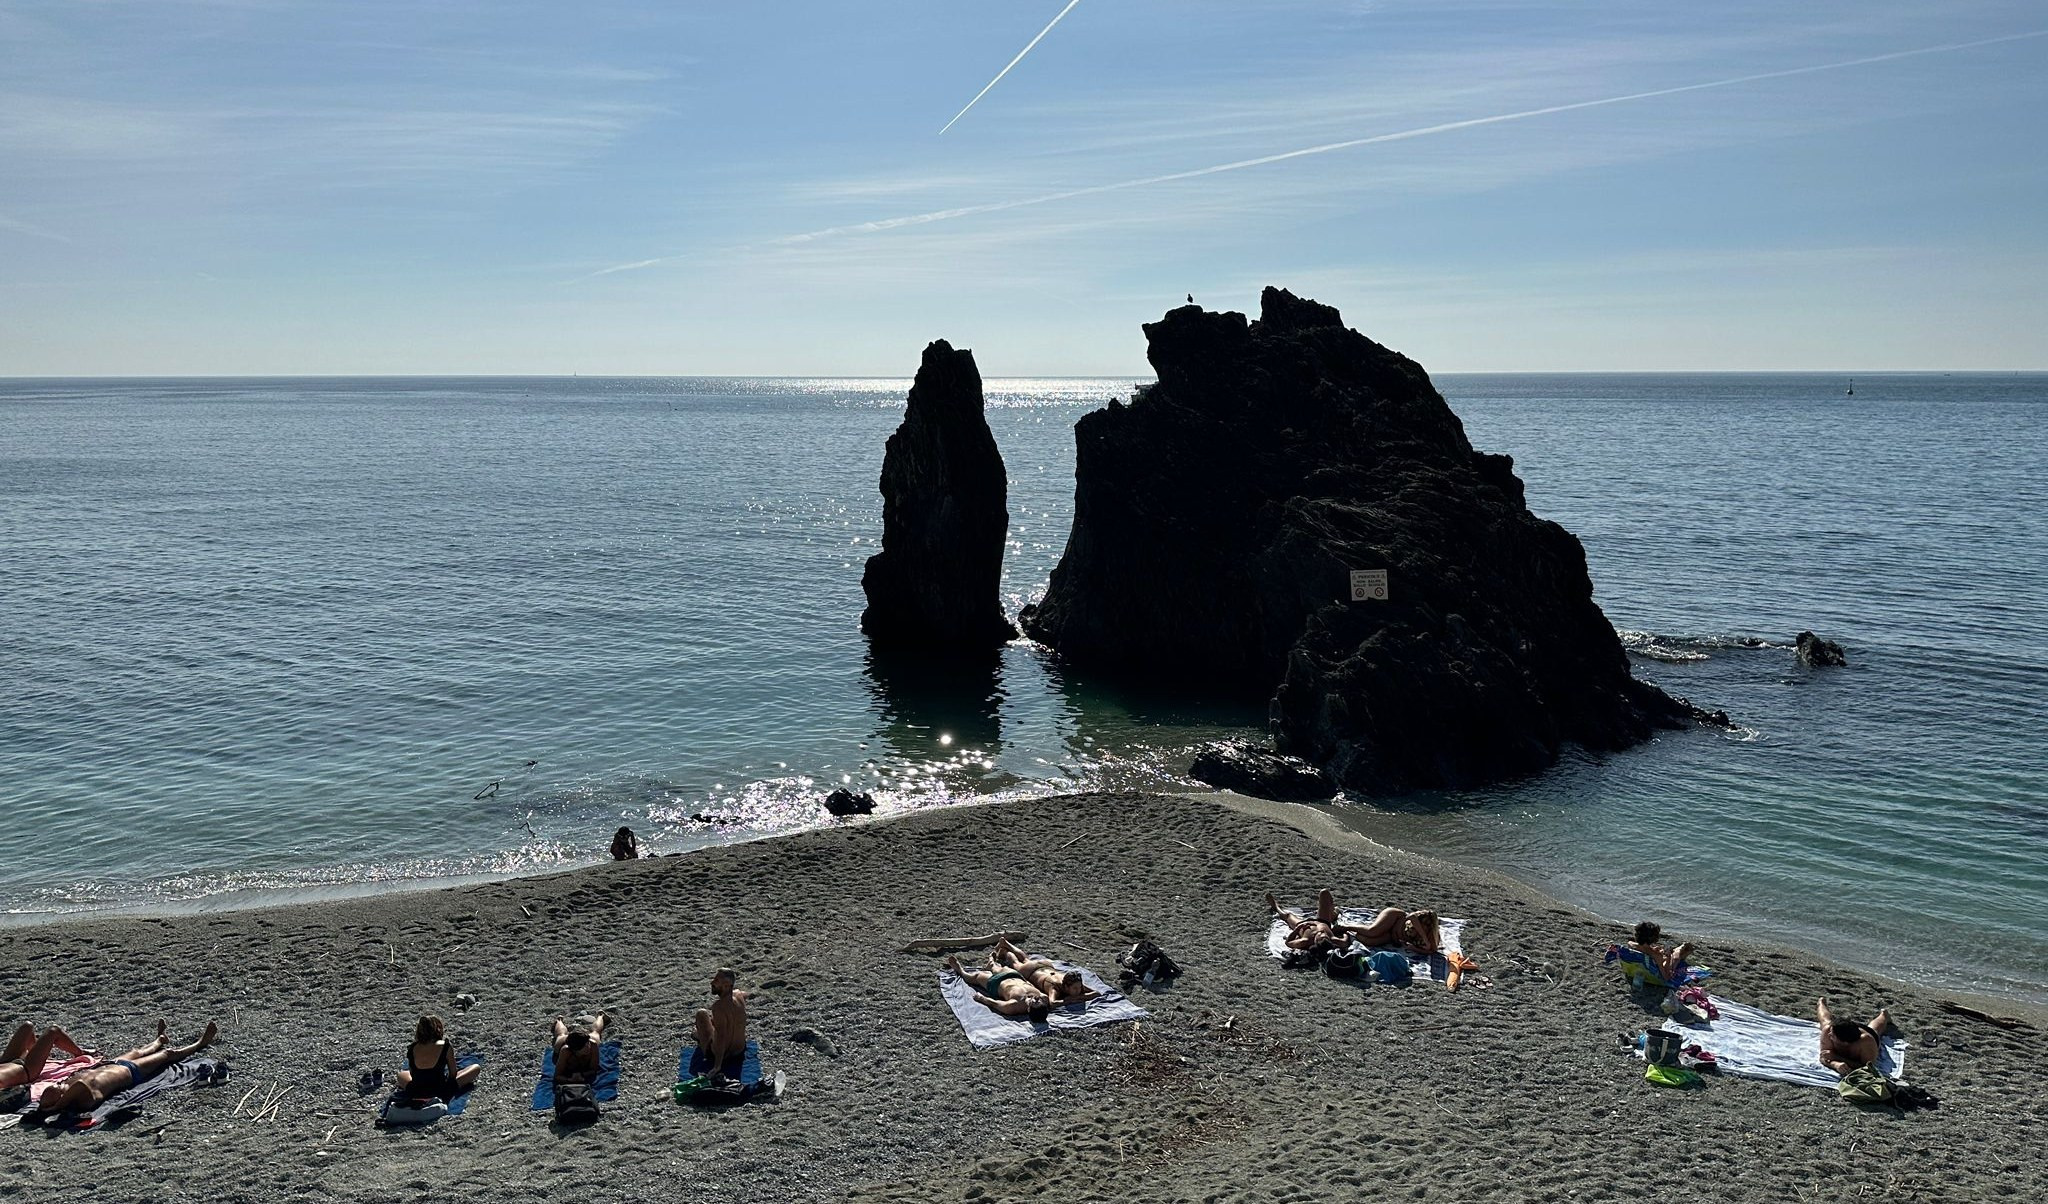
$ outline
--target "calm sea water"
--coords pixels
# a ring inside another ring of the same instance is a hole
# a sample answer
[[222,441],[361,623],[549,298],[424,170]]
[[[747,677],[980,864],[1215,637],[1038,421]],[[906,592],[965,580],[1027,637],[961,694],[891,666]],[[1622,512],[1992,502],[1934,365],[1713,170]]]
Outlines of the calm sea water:
[[[1179,785],[1193,744],[1254,728],[1261,716],[1074,681],[1024,642],[980,679],[935,681],[877,671],[857,629],[860,566],[880,534],[876,475],[907,381],[725,379],[0,381],[0,792],[11,855],[0,861],[0,909],[16,917],[265,898],[277,890],[376,889],[415,879],[518,872],[594,859],[622,822],[662,852],[816,824],[818,793],[841,783],[875,791],[887,810],[1098,785]],[[1534,509],[1581,535],[1603,607],[1637,652],[1639,674],[1737,717],[1742,733],[1685,732],[1493,790],[1353,805],[1350,818],[1388,841],[1510,871],[1617,918],[1652,913],[1680,931],[1775,938],[1913,980],[2048,999],[2048,486],[2042,479],[2048,376],[1926,376],[1828,376],[1448,376],[1438,381],[1479,447],[1515,455]],[[989,417],[1010,469],[1013,522],[1004,587],[1011,610],[1041,592],[1070,524],[1074,420],[1130,381],[992,381]],[[1846,645],[1850,668],[1815,674],[1793,664],[1789,638],[1806,626]]]

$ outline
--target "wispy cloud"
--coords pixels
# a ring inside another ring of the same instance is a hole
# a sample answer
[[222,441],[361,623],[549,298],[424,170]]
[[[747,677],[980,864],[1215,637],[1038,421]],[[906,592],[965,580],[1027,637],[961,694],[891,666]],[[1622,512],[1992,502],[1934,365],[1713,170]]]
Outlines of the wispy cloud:
[[939,131],[942,136],[999,83],[1078,4],[1081,0],[1069,0],[1066,6],[965,106]]
[[1004,201],[961,206],[819,229],[775,240],[782,244],[794,244],[841,236],[872,233],[1042,205],[1238,171],[1368,146],[1405,141],[1453,132],[1690,93],[1720,89],[2048,37],[2048,28],[1969,41],[1936,45],[1805,66],[1737,76],[1426,125],[1398,131],[1331,142],[1202,167]]
[[68,236],[25,221],[0,214],[0,229],[32,237],[54,241],[68,243],[74,241]]

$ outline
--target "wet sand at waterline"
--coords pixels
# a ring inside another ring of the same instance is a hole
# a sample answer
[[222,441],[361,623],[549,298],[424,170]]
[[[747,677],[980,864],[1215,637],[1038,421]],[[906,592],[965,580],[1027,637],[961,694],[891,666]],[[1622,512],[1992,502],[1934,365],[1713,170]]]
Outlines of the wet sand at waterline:
[[[1370,844],[1314,809],[1220,795],[1087,794],[936,811],[570,873],[363,899],[189,916],[79,920],[8,932],[0,956],[8,1021],[59,1022],[84,1042],[115,1053],[143,1041],[160,1015],[180,1034],[217,1018],[236,1082],[160,1096],[146,1116],[108,1131],[61,1137],[23,1126],[0,1134],[0,1199],[265,1201],[398,1196],[452,1201],[550,1197],[601,1200],[964,1199],[1319,1200],[1381,1195],[1449,1200],[1632,1200],[1672,1190],[1714,1200],[2040,1199],[2048,1173],[2030,1153],[2041,1141],[2037,1037],[1941,1012],[1937,993],[1885,982],[1789,950],[1709,943],[1717,994],[1804,1017],[1822,992],[1846,1016],[1888,1006],[1912,1046],[1910,1077],[1943,1099],[1936,1112],[1861,1112],[1823,1090],[1723,1077],[1689,1093],[1651,1087],[1617,1038],[1654,1022],[1598,957],[1624,931],[1508,880]],[[1084,963],[1113,980],[1117,951],[1148,935],[1185,967],[1168,990],[1133,992],[1152,1019],[975,1051],[939,997],[936,956],[898,953],[912,939],[976,935],[1004,927],[1029,933],[1027,947]],[[1364,988],[1282,968],[1264,953],[1266,891],[1302,901],[1327,884],[1347,906],[1420,905],[1469,920],[1464,943],[1485,977],[1462,988]],[[670,1102],[677,1053],[718,966],[738,969],[767,1068],[790,1076],[783,1100],[707,1113]],[[465,1114],[421,1131],[377,1131],[358,1073],[393,1069],[419,1012],[444,1014],[459,1047],[486,1055],[484,1077]],[[527,1108],[548,1017],[609,1008],[624,1049],[622,1094],[594,1128],[564,1132]],[[232,1114],[247,1090],[290,1086],[272,1122]],[[2040,1023],[2038,1010],[1986,1004]]]

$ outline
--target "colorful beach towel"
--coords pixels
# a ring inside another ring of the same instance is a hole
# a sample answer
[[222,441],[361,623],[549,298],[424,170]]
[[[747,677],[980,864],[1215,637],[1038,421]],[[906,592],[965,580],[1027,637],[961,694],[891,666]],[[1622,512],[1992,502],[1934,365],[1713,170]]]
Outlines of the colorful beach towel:
[[[1401,952],[1408,957],[1413,978],[1418,981],[1442,983],[1447,977],[1451,969],[1444,952],[1462,952],[1461,935],[1466,920],[1439,918],[1439,929],[1444,950],[1426,957],[1407,955],[1405,950],[1377,948],[1367,951],[1375,953],[1385,951]],[[1286,945],[1288,927],[1276,917],[1269,928],[1267,947],[1270,956],[1276,959],[1284,958],[1289,951]],[[1339,913],[1340,922],[1349,925],[1363,926],[1369,924],[1377,913],[1343,908]]]
[[[594,1097],[600,1103],[616,1100],[618,1094],[620,1075],[621,1043],[615,1039],[601,1043],[599,1054],[600,1071],[592,1084]],[[532,1111],[553,1111],[555,1090],[554,1079],[554,1051],[551,1043],[544,1051],[539,1075],[530,1105]]]
[[1049,1031],[1077,1029],[1148,1017],[1147,1013],[1085,967],[1057,961],[1053,964],[1060,970],[1079,970],[1086,986],[1100,996],[1083,1004],[1071,1004],[1053,1008],[1046,1022],[1033,1022],[1029,1018],[998,1015],[976,1000],[974,989],[961,977],[945,970],[938,972],[943,997],[961,1025],[970,1043],[977,1048],[991,1048],[1026,1040]]
[[[1720,1017],[1704,1025],[1688,1026],[1668,1019],[1660,1027],[1714,1055],[1721,1072],[1829,1089],[1835,1088],[1839,1078],[1819,1061],[1819,1029],[1818,1022],[1769,1013],[1714,995]],[[1907,1042],[1889,1035],[1880,1041],[1879,1069],[1894,1079],[1903,1079]]]
[[1665,990],[1699,983],[1710,977],[1712,971],[1708,967],[1685,965],[1685,970],[1678,983],[1667,983],[1646,954],[1623,945],[1609,945],[1604,958],[1605,965],[1619,963],[1618,969],[1632,988],[1641,987]]
[[[396,1125],[431,1124],[438,1116],[420,1121],[393,1120],[390,1116],[391,1109],[399,1102],[403,1094],[403,1088],[394,1090],[385,1100],[378,1110],[378,1123]],[[458,1116],[464,1112],[474,1087],[469,1090],[460,1092],[446,1101],[445,1116]],[[472,1053],[458,1057],[457,1066],[458,1071],[483,1064],[484,1059],[481,1054]],[[405,1061],[403,1053],[399,1060]]]

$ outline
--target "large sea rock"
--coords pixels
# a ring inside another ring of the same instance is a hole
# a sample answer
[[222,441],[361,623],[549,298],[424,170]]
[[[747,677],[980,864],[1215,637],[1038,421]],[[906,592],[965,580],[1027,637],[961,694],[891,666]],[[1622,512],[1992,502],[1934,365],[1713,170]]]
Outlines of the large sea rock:
[[[1158,381],[1078,422],[1075,523],[1044,600],[1023,613],[1024,630],[1079,669],[1180,685],[1202,696],[1269,700],[1278,750],[1324,765],[1344,787],[1374,793],[1477,785],[1549,766],[1568,742],[1599,750],[1621,749],[1689,718],[1688,706],[1633,678],[1616,633],[1594,601],[1582,546],[1570,532],[1529,512],[1510,457],[1477,452],[1420,365],[1345,327],[1336,309],[1267,288],[1258,321],[1187,305],[1144,327]],[[1385,600],[1351,601],[1353,570],[1386,571]]]
[[943,658],[967,650],[994,648],[1018,634],[1002,610],[999,587],[1008,524],[1006,471],[985,417],[981,379],[971,353],[939,339],[925,349],[901,425],[887,442],[880,484],[884,500],[882,551],[867,560],[862,582],[868,601],[860,623],[879,650]]

